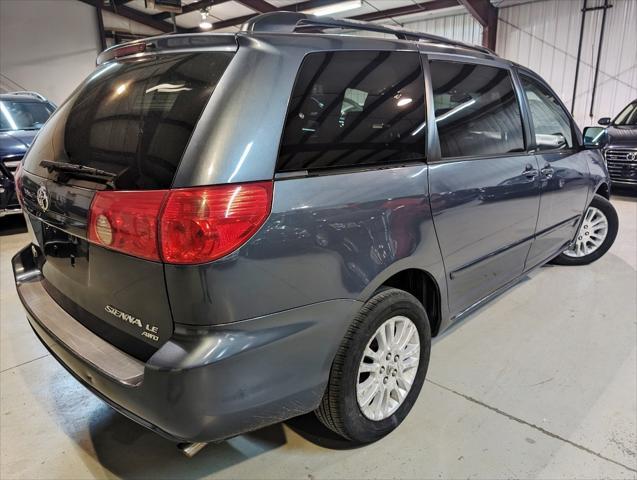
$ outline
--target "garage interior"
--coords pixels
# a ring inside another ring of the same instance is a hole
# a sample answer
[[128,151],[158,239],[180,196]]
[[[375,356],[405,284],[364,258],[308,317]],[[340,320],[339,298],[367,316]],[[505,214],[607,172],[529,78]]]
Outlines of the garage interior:
[[[429,375],[414,409],[397,431],[377,443],[354,449],[325,428],[310,414],[209,446],[189,460],[172,443],[122,416],[85,389],[54,360],[31,331],[15,289],[10,258],[30,241],[22,216],[0,217],[0,479],[81,478],[322,478],[637,478],[637,197],[631,189],[612,188],[611,201],[619,213],[620,230],[614,245],[602,259],[586,267],[544,266],[433,341]],[[552,86],[581,128],[597,124],[599,117],[613,117],[637,95],[637,0],[181,0],[180,12],[149,0],[0,0],[0,92],[35,91],[59,105],[95,67],[95,58],[103,49],[127,41],[160,34],[198,32],[238,32],[242,23],[256,15],[277,10],[305,11],[327,10],[330,15],[425,32],[488,47],[502,57],[533,69]]]

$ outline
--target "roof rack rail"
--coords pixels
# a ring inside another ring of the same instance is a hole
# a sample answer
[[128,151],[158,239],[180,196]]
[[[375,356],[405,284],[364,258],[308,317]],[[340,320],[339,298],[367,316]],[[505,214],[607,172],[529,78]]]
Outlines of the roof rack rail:
[[35,97],[42,101],[47,101],[47,99],[42,95],[36,92],[32,91],[14,91],[12,92],[8,92],[5,94],[10,95],[15,95],[30,96]]
[[242,25],[241,31],[254,32],[292,33],[302,31],[316,32],[328,28],[335,28],[376,32],[393,35],[402,40],[418,41],[422,40],[465,48],[492,55],[497,55],[488,48],[457,41],[436,35],[389,27],[369,22],[311,15],[298,12],[279,11],[261,14],[250,19]]

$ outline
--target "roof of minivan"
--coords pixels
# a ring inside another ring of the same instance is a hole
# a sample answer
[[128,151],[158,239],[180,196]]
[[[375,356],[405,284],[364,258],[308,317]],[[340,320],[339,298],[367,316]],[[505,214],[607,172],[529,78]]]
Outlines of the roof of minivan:
[[[300,47],[310,50],[325,50],[325,40],[331,39],[330,49],[336,50],[357,49],[415,50],[427,53],[453,54],[481,59],[492,59],[507,62],[485,47],[465,43],[430,34],[392,28],[372,23],[313,16],[294,12],[272,12],[255,17],[244,24],[241,31],[234,33],[216,33],[168,34],[117,45],[106,50],[98,57],[98,64],[111,60],[113,51],[131,49],[126,55],[138,53],[133,47],[144,43],[155,51],[217,47],[224,48],[236,48],[242,44],[241,38],[270,39],[280,47]],[[398,37],[394,38],[355,34],[359,32],[368,33],[377,33]],[[335,29],[339,29],[342,33],[333,33]],[[330,33],[323,33],[327,28]]]
[[[361,49],[404,50],[411,50],[435,54],[452,54],[479,59],[489,59],[498,60],[504,63],[512,63],[492,53],[482,52],[469,47],[453,45],[431,41],[424,41],[406,40],[338,33],[305,33],[245,32],[241,31],[236,33],[208,33],[176,34],[157,36],[117,45],[106,50],[98,57],[98,65],[113,58],[104,58],[104,54],[135,44],[144,43],[152,48],[154,52],[169,50],[176,50],[218,47],[223,47],[235,49],[241,44],[240,38],[269,39],[276,40],[277,45],[308,49],[325,50],[324,41],[330,39],[330,49],[336,50]],[[128,55],[133,55],[138,52],[132,52]],[[117,55],[120,59],[125,55]]]

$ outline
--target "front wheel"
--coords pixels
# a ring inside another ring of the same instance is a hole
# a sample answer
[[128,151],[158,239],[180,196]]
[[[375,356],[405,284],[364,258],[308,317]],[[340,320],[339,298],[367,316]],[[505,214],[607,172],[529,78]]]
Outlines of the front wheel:
[[368,443],[379,439],[393,430],[403,421],[415,402],[423,384],[429,362],[431,339],[429,320],[421,303],[407,292],[393,288],[387,288],[377,293],[362,307],[349,329],[338,351],[332,366],[328,385],[321,404],[316,413],[321,422],[335,432],[356,443]]
[[608,251],[614,242],[618,231],[618,216],[612,204],[602,196],[596,194],[586,212],[575,240],[571,247],[553,260],[553,263],[563,265],[583,265],[588,264],[598,259]]

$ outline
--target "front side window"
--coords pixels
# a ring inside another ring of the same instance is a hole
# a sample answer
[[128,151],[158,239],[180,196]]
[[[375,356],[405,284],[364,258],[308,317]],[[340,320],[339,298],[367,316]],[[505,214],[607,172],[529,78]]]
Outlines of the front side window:
[[624,126],[632,126],[637,125],[637,102],[634,102],[625,107],[617,116],[613,121],[613,125]]
[[311,54],[306,57],[299,72],[289,106],[277,166],[277,171],[311,170],[388,164],[398,162],[425,159],[425,121],[424,86],[419,55],[414,52],[355,51],[351,52],[324,52]]
[[571,124],[569,116],[564,110],[557,99],[547,88],[536,81],[524,75],[520,76],[527,99],[534,129],[537,148],[540,151],[571,148],[573,143]]
[[497,155],[524,151],[524,136],[519,105],[508,70],[488,66],[442,61],[431,61],[431,74],[436,121],[439,137],[442,157],[453,157]]

